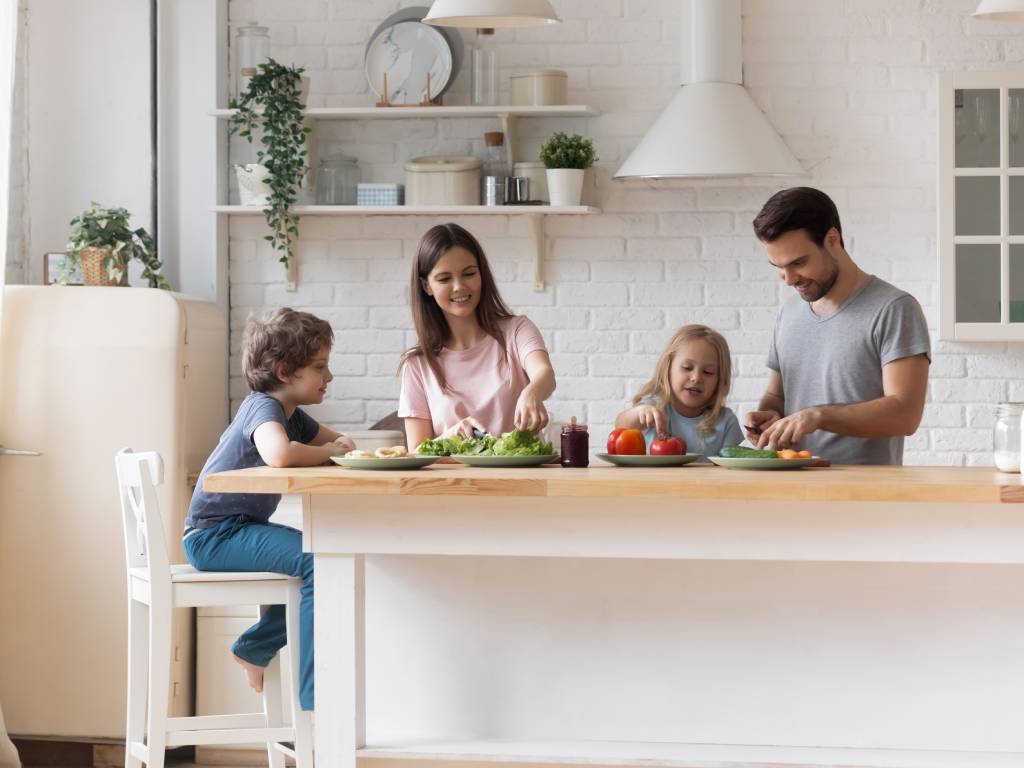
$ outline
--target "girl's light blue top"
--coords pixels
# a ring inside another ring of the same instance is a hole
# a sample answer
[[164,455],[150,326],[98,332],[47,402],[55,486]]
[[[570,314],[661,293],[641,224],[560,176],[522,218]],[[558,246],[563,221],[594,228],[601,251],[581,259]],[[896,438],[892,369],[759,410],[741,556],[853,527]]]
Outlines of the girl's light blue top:
[[[738,445],[743,442],[744,437],[737,418],[731,409],[724,407],[716,420],[714,432],[703,434],[698,429],[705,417],[701,415],[696,417],[686,417],[678,413],[669,403],[665,409],[670,434],[685,440],[688,453],[702,453],[705,457],[718,455],[723,447]],[[644,430],[644,436],[649,449],[651,441],[655,439],[655,428]],[[645,404],[656,404],[651,402]]]

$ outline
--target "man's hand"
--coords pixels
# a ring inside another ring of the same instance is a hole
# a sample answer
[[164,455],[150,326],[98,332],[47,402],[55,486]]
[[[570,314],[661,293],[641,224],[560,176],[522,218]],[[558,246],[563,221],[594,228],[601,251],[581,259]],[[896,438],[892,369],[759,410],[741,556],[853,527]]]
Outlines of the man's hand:
[[749,412],[746,417],[745,429],[747,437],[752,444],[757,445],[763,433],[768,426],[778,421],[782,417],[776,410],[760,410]]
[[756,447],[760,449],[768,448],[775,450],[789,448],[800,443],[805,436],[814,432],[821,427],[821,411],[817,408],[808,408],[778,419],[765,428],[758,439]]

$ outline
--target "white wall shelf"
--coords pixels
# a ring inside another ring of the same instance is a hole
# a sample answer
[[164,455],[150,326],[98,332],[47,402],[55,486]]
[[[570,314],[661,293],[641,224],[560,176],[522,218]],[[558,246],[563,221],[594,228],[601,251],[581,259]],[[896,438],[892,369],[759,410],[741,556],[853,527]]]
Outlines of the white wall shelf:
[[[305,113],[307,118],[319,120],[387,119],[469,118],[508,117],[594,117],[601,113],[595,108],[583,105],[529,106],[477,106],[347,107],[306,108]],[[220,119],[227,119],[236,111],[231,109],[216,109],[211,114]]]
[[769,765],[815,768],[836,765],[852,768],[1013,768],[1019,768],[1024,757],[1021,753],[941,752],[930,750],[869,749],[816,747],[625,742],[600,741],[564,742],[497,741],[462,741],[366,747],[357,751],[357,760],[421,760],[425,761],[549,765],[604,765],[670,768],[756,768]]
[[[429,206],[369,206],[347,205],[336,206],[322,205],[297,205],[290,210],[301,216],[320,215],[346,215],[365,216],[388,215],[399,216],[420,215],[443,216],[482,215],[579,215],[597,214],[601,212],[599,208],[588,206],[519,205],[487,206],[480,205],[464,206],[447,205]],[[212,206],[213,212],[237,215],[262,215],[262,209],[254,206],[226,205]]]
[[[546,287],[543,268],[546,257],[546,235],[544,231],[544,217],[548,215],[585,215],[601,213],[600,209],[589,206],[552,206],[548,205],[520,206],[356,206],[349,205],[339,206],[307,205],[293,207],[292,211],[300,216],[328,215],[333,216],[399,216],[422,215],[444,217],[471,215],[503,215],[526,216],[530,226],[534,249],[534,289],[541,293]],[[222,205],[210,208],[213,212],[227,216],[263,216],[262,209],[254,206]],[[291,291],[297,290],[298,280],[297,254],[292,254],[286,273],[286,288]]]

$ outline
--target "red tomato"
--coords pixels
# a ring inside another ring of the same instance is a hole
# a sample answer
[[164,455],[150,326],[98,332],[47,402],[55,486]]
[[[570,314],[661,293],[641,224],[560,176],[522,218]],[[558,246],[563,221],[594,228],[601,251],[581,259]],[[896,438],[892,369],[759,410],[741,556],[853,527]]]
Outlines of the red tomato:
[[614,455],[617,453],[616,448],[616,442],[619,436],[624,430],[622,429],[615,429],[610,434],[607,441],[607,453],[610,455]]
[[661,438],[657,438],[652,441],[650,447],[650,455],[681,455],[686,453],[687,447],[685,441],[680,438],[672,436]]
[[615,449],[614,453],[620,455],[647,455],[646,443],[642,432],[637,429],[625,429],[620,432],[616,439]]

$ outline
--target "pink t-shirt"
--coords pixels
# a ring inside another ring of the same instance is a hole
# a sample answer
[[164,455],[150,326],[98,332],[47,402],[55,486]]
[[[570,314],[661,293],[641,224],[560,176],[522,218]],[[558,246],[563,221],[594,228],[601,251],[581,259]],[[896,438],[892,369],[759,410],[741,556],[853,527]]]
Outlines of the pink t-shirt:
[[499,322],[499,326],[504,335],[508,357],[506,363],[505,352],[493,337],[488,336],[467,350],[455,351],[445,348],[440,352],[439,361],[449,387],[449,392],[443,392],[437,379],[423,356],[411,357],[403,367],[398,417],[427,419],[432,422],[434,434],[439,435],[459,421],[470,416],[478,420],[490,434],[499,435],[514,428],[515,405],[522,391],[529,382],[524,366],[527,356],[536,350],[547,351],[542,337],[536,326],[526,316],[515,316]]

